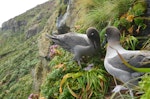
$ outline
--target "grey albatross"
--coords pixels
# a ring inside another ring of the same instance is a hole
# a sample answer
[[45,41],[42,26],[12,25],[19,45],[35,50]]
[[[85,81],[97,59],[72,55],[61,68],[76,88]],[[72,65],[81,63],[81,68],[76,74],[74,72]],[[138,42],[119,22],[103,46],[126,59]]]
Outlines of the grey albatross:
[[100,39],[99,34],[97,29],[93,27],[89,27],[86,31],[86,34],[83,34],[74,32],[70,32],[65,34],[55,35],[50,35],[46,34],[47,37],[52,40],[55,44],[59,45],[66,50],[74,54],[74,58],[73,59],[78,62],[78,65],[81,66],[80,59],[81,61],[82,56],[91,56],[97,53],[100,48]]
[[[140,80],[136,78],[138,78],[144,74],[145,73],[138,72],[133,70],[129,68],[123,63],[118,54],[118,53],[125,59],[129,64],[138,68],[145,68],[150,67],[150,62],[147,61],[149,61],[150,61],[150,51],[145,51],[135,50],[137,51],[128,50],[124,49],[120,44],[120,32],[117,27],[112,26],[108,26],[106,30],[106,36],[108,43],[106,51],[106,55],[104,60],[104,64],[105,68],[110,75],[111,73],[111,75],[119,80],[124,83],[129,90],[130,91],[130,95],[133,97],[132,89],[133,87],[138,85],[138,81]],[[116,92],[120,91],[121,90],[125,88],[123,87],[118,87],[121,85],[119,85],[115,87],[113,91]],[[146,63],[148,64],[143,64]],[[118,52],[117,54],[117,50]]]

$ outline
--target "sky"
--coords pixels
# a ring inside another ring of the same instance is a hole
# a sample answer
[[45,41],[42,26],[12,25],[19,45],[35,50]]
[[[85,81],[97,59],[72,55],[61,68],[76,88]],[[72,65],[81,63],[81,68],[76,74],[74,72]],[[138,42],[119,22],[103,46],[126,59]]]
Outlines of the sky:
[[23,13],[39,4],[41,4],[49,0],[1,0],[0,3],[0,26],[1,28],[2,23]]

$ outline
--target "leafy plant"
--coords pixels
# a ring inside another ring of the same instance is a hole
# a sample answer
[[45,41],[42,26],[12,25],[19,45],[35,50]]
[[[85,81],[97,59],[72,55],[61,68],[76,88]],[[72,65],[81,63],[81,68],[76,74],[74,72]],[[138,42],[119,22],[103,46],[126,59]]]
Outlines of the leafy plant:
[[142,78],[142,79],[139,84],[142,91],[143,89],[144,93],[141,97],[140,99],[149,99],[150,97],[150,88],[149,90],[150,82],[150,76],[149,73],[145,74]]
[[[45,82],[42,87],[42,95],[46,97],[47,98],[60,98],[58,99],[67,98],[71,99],[74,97],[78,98],[80,97],[84,98],[93,97],[98,98],[96,97],[102,98],[107,91],[108,87],[108,81],[107,83],[108,77],[105,76],[106,72],[103,70],[103,66],[101,61],[96,58],[96,57],[92,59],[87,63],[81,65],[83,66],[90,63],[94,63],[94,68],[88,71],[82,70],[79,67],[74,61],[73,61],[69,59],[73,56],[69,53],[67,52],[60,48],[61,49],[58,49],[61,54],[55,56],[51,61],[49,65],[50,66],[52,71],[49,73]],[[55,88],[52,87],[55,86]],[[64,63],[61,63],[62,62]]]
[[143,0],[137,0],[137,3],[136,1],[133,7],[130,11],[129,13],[131,13],[135,15],[133,16],[139,16],[143,15],[146,10],[146,2]]
[[121,37],[121,43],[125,49],[128,49],[135,50],[137,46],[139,41],[138,40],[136,37],[128,35],[126,37],[124,32]]

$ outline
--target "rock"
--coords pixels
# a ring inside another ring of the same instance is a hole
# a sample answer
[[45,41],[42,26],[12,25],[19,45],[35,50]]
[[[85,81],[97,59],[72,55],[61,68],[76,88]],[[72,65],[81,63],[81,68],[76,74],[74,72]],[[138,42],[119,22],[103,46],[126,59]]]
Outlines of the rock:
[[67,7],[65,9],[62,5],[62,8],[60,8],[58,16],[56,22],[56,26],[59,34],[62,34],[66,33],[70,31],[70,26],[69,28],[70,24],[71,23],[67,23],[67,20],[71,17],[70,14],[70,10],[71,6],[70,8],[71,4],[71,0],[64,0],[63,4],[64,3],[63,5]]
[[69,27],[65,24],[61,25],[61,26],[57,28],[58,32],[58,34],[62,34],[66,33],[70,31],[70,27]]
[[10,20],[3,23],[2,26],[2,31],[11,30],[12,32],[16,32],[20,30],[21,28],[19,27],[24,26],[28,23],[24,20],[18,20],[18,21],[14,19],[10,19]]
[[45,33],[41,33],[43,34],[38,38],[38,42],[39,54],[40,57],[47,57],[48,53],[49,53],[49,48],[50,44],[49,39],[45,37]]
[[34,25],[27,30],[26,33],[26,39],[27,39],[35,35],[41,31],[43,29],[37,24]]

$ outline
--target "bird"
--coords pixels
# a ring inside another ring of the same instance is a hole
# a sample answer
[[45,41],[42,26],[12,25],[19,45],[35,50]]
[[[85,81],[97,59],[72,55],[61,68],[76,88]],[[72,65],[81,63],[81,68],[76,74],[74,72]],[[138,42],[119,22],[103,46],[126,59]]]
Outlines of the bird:
[[[120,43],[120,40],[121,34],[118,28],[117,28],[113,26],[108,26],[106,29],[106,37],[108,44],[107,43],[106,53],[104,61],[104,66],[107,72],[114,77],[122,82],[126,85],[127,89],[129,89],[130,94],[133,98],[133,94],[132,89],[136,86],[137,86],[140,79],[139,78],[145,73],[135,71],[132,69],[126,66],[121,59],[118,54],[118,53],[131,65],[137,68],[149,68],[150,66],[150,51],[134,50],[127,50],[122,47]],[[117,92],[121,90],[123,88],[124,90],[124,87],[120,87],[120,85],[119,85],[114,88],[113,92]]]
[[86,34],[83,34],[75,32],[69,32],[64,34],[56,35],[52,35],[46,34],[47,37],[52,40],[55,44],[59,45],[64,49],[74,54],[74,55],[73,59],[78,62],[78,65],[81,66],[81,62],[80,61],[82,58],[82,56],[91,56],[95,54],[99,51],[100,47],[100,38],[99,33],[97,29],[93,27],[89,27],[86,31]]

